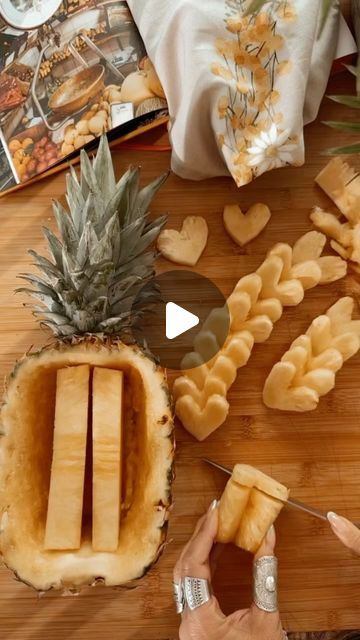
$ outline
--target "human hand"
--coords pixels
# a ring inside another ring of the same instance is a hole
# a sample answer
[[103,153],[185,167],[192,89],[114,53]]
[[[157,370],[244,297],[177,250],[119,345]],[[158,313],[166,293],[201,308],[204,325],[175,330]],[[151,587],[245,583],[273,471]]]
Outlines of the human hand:
[[345,546],[356,553],[360,555],[360,529],[354,524],[345,518],[333,512],[329,512],[327,515],[329,521],[332,529],[335,534]]
[[[234,640],[283,640],[287,635],[283,633],[279,612],[270,613],[260,610],[254,603],[249,609],[239,610],[229,616],[224,615],[215,596],[211,595],[209,602],[191,611],[187,606],[183,612],[179,635],[180,640]],[[218,526],[218,514],[217,503],[213,502],[208,511],[198,522],[191,538],[184,548],[174,569],[174,581],[177,585],[185,576],[202,578],[211,582],[211,574],[209,560],[209,556],[215,540]],[[257,559],[264,556],[273,556],[276,539],[274,526],[272,527],[255,558]]]

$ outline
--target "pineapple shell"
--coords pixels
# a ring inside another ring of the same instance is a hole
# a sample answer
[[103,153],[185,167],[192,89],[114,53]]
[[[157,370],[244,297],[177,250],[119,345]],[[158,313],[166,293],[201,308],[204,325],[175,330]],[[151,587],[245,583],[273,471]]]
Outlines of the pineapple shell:
[[[0,440],[0,552],[6,565],[23,581],[39,591],[67,588],[72,590],[101,581],[109,586],[123,585],[143,576],[159,557],[164,546],[171,500],[174,450],[172,415],[164,372],[136,346],[128,346],[117,340],[104,342],[93,338],[86,338],[72,345],[58,343],[23,358],[16,366],[9,380],[1,413]],[[43,548],[51,465],[56,383],[56,373],[59,368],[87,364],[91,367],[106,367],[123,371],[127,387],[125,416],[124,465],[124,486],[121,509],[121,524],[118,549],[113,553],[94,552],[91,543],[91,522],[84,511],[80,549],[69,551],[47,551]]]

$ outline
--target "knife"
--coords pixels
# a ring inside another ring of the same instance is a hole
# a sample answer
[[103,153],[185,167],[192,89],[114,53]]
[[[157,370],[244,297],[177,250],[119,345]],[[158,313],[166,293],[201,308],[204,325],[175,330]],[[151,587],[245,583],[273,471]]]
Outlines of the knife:
[[[297,500],[289,498],[285,504],[291,507],[311,515],[323,521],[328,522],[327,515],[323,512],[312,507]],[[219,469],[225,473],[231,476],[232,474],[232,470],[207,458],[204,458],[203,461],[210,465]]]

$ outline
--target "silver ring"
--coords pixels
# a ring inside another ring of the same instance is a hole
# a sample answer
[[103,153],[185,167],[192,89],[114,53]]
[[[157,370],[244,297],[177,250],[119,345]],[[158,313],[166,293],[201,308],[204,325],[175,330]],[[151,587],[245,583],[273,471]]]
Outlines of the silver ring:
[[176,607],[176,611],[178,615],[179,614],[183,613],[185,607],[185,603],[183,585],[181,580],[179,583],[177,583],[173,582],[173,594]]
[[276,556],[264,556],[254,562],[253,569],[254,591],[254,602],[259,609],[268,612],[276,612],[278,609],[277,592],[278,562]]
[[188,576],[184,578],[183,583],[185,602],[189,609],[193,610],[204,605],[210,600],[211,596],[210,590],[209,583],[206,579],[194,578]]

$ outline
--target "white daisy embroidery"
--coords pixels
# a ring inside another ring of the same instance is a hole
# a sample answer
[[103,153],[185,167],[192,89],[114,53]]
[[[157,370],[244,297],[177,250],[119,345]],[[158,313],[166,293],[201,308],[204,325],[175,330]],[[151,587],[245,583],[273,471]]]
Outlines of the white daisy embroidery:
[[287,142],[289,137],[290,131],[289,129],[279,132],[274,122],[267,132],[261,132],[260,135],[253,140],[253,145],[246,150],[251,157],[247,163],[249,167],[256,167],[259,174],[269,170],[280,167],[287,163],[291,163],[293,158],[292,153],[297,148],[296,144]]

